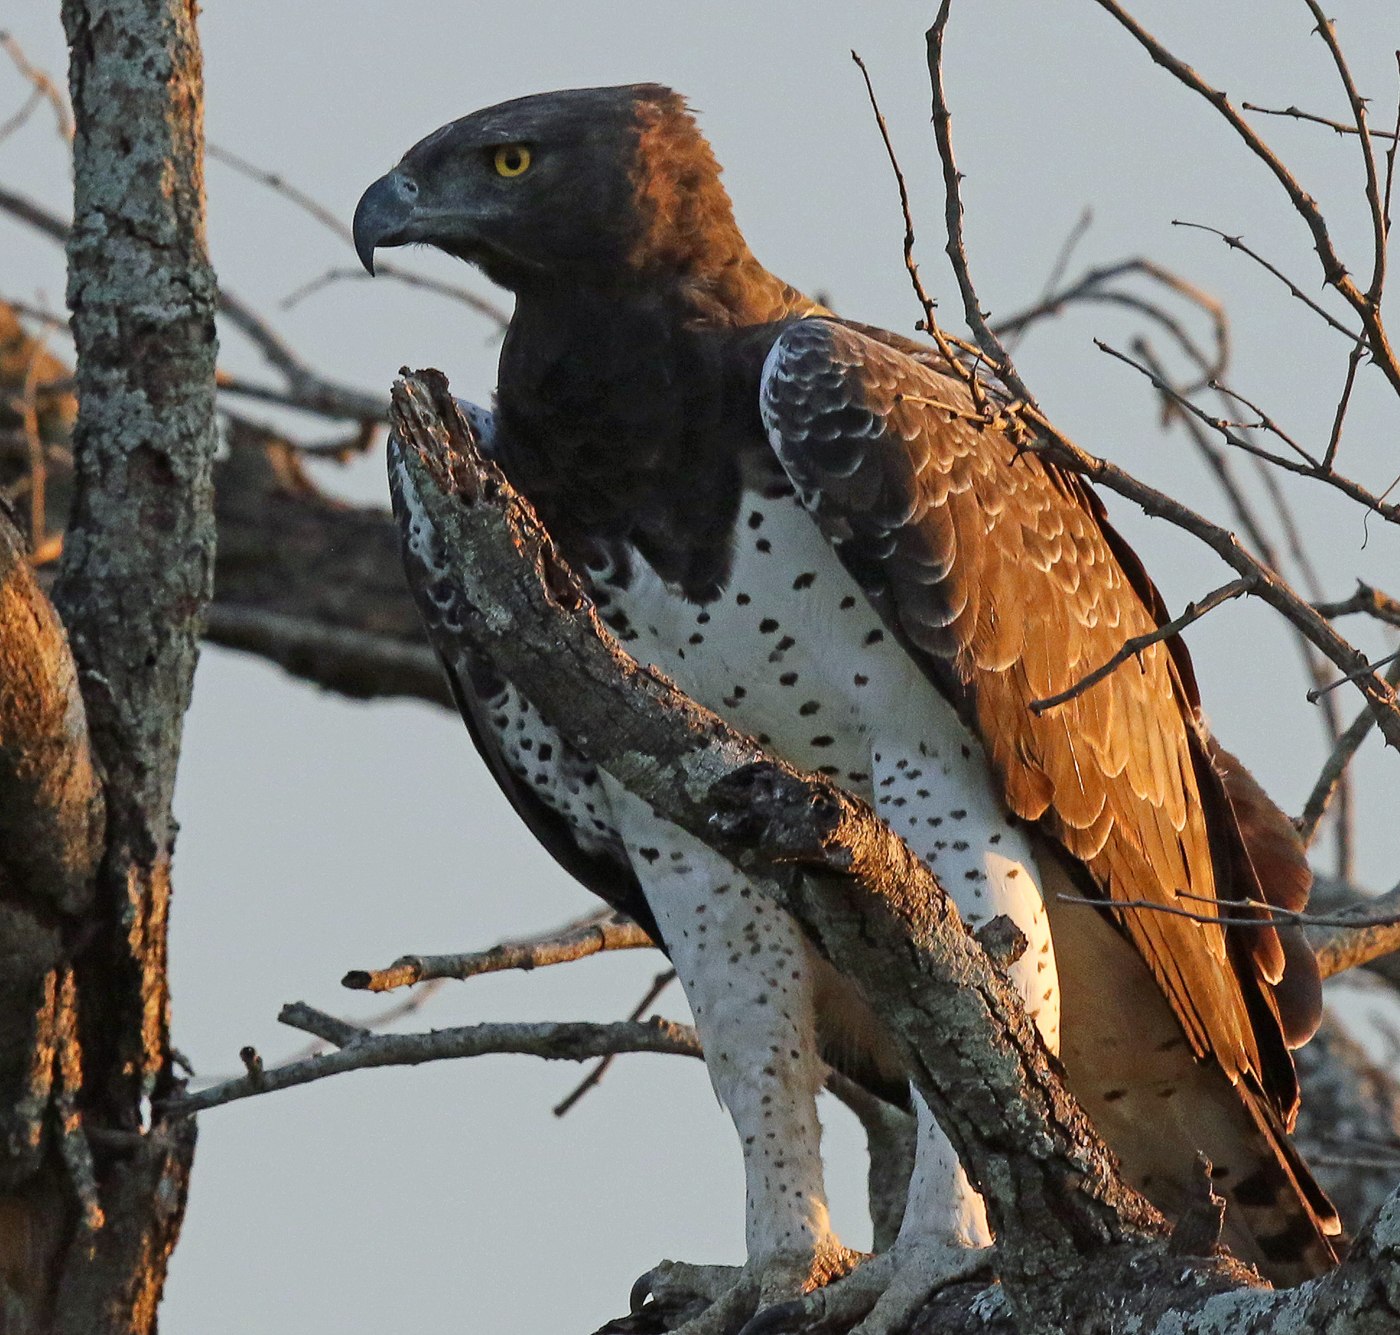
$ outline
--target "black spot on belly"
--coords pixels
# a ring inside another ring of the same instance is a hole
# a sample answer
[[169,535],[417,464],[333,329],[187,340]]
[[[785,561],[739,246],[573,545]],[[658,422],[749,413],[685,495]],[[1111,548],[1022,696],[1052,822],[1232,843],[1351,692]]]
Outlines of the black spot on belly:
[[787,672],[780,675],[779,680],[780,684],[784,686],[791,686],[795,684],[798,679],[799,674],[796,672]]
[[820,735],[810,739],[810,746],[818,748],[824,748],[832,745],[835,739],[828,735]]
[[865,637],[865,645],[873,645],[883,641],[884,637],[883,631],[877,628],[870,631]]
[[798,591],[807,589],[811,587],[815,580],[816,576],[814,572],[804,572],[797,577],[793,582],[792,587],[794,591]]
[[849,610],[855,606],[856,598],[852,595],[846,595],[840,600],[839,607],[842,610]]
[[748,526],[751,530],[755,530],[761,526],[764,521],[764,516],[761,511],[755,510],[750,513],[747,520]]
[[821,707],[819,702],[815,700],[810,700],[803,703],[799,709],[800,716],[809,716],[813,715],[819,711]]
[[660,858],[660,850],[653,847],[640,847],[637,852],[649,863],[654,863]]
[[761,620],[759,624],[760,633],[765,634],[771,634],[779,629],[780,623],[774,618],[768,617]]
[[736,593],[735,600],[737,605],[742,606],[747,606],[751,601],[751,596],[744,592]]
[[771,551],[771,542],[766,539],[759,539],[755,545],[757,551],[766,554]]
[[1122,1099],[1128,1092],[1124,1089],[1119,1088],[1105,1091],[1102,1097],[1104,1102],[1108,1103],[1112,1103]]

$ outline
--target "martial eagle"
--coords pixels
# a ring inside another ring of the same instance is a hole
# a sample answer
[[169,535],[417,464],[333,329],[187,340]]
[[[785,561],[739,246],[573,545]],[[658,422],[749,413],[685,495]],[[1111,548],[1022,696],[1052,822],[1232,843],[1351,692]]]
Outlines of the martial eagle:
[[[371,273],[376,248],[424,241],[475,265],[516,296],[492,411],[478,420],[496,460],[536,508],[626,648],[795,766],[823,771],[869,800],[936,873],[970,925],[1008,914],[1030,942],[1008,973],[1130,1179],[1169,1215],[1191,1198],[1203,1151],[1228,1202],[1226,1241],[1285,1281],[1330,1264],[1338,1219],[1287,1140],[1299,1097],[1291,1049],[1311,1036],[1321,1011],[1317,965],[1297,929],[1237,928],[1114,905],[1143,900],[1171,906],[1253,898],[1301,909],[1311,878],[1290,824],[1206,729],[1186,648],[1169,639],[1064,704],[1037,714],[1029,703],[1062,692],[1167,617],[1159,594],[1087,485],[980,421],[966,382],[930,347],[838,317],[764,269],[744,243],[710,148],[679,95],[649,84],[545,93],[481,110],[431,133],[363,194],[354,219],[355,245]],[[746,1167],[748,1264],[775,1300],[849,1267],[827,1219],[815,1100],[825,1058],[874,1088],[904,1097],[898,1053],[860,996],[745,877],[572,750],[506,679],[462,649],[440,598],[413,488],[390,459],[411,579],[473,737],[514,806],[573,874],[651,929],[676,966],[702,1037],[712,1079],[737,1128]],[[895,1257],[912,1266],[990,1241],[983,1209],[935,1122],[920,1106],[918,1155]],[[1067,905],[1062,896],[1095,898],[1103,908]]]

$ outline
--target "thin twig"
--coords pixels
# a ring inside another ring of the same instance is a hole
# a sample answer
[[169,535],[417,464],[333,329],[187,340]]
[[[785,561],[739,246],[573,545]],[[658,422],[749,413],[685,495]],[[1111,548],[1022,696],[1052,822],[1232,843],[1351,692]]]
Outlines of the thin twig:
[[1330,52],[1350,107],[1362,154],[1366,180],[1365,193],[1371,216],[1373,239],[1373,265],[1371,281],[1366,293],[1366,299],[1374,308],[1379,302],[1385,280],[1387,243],[1384,208],[1371,131],[1368,122],[1365,100],[1359,94],[1343,52],[1336,38],[1335,22],[1326,16],[1318,0],[1304,0],[1317,24],[1316,30]]
[[1349,356],[1343,388],[1334,415],[1334,421],[1322,462],[1322,468],[1329,471],[1333,468],[1340,442],[1346,415],[1350,404],[1358,368],[1366,350],[1365,340],[1359,340],[1354,346]]
[[166,1116],[187,1115],[249,1097],[307,1084],[342,1072],[506,1053],[536,1056],[553,1060],[585,1061],[614,1052],[647,1052],[702,1056],[693,1028],[655,1017],[647,1021],[600,1024],[582,1022],[494,1023],[408,1034],[368,1035],[334,1051],[230,1080],[195,1093],[177,1096],[163,1103]]
[[[1390,136],[1390,145],[1386,152],[1386,169],[1383,200],[1383,215],[1387,239],[1391,228],[1391,208],[1392,194],[1396,171],[1397,151],[1400,151],[1400,96],[1397,96],[1395,130]],[[1398,71],[1400,71],[1400,49],[1394,53]]]
[[[573,1091],[552,1108],[555,1117],[563,1117],[589,1092],[598,1086],[615,1060],[616,1054],[610,1053],[599,1060]],[[669,968],[658,973],[642,998],[626,1018],[630,1021],[639,1021],[665,989],[677,976],[676,971]]]
[[32,86],[36,96],[49,102],[53,109],[59,134],[66,143],[71,143],[74,135],[74,123],[70,107],[65,95],[48,74],[31,63],[18,42],[10,32],[0,32],[0,44],[19,72]]
[[1400,907],[1380,914],[1361,916],[1356,913],[1311,914],[1305,911],[1283,910],[1263,900],[1251,899],[1211,901],[1206,897],[1179,893],[1177,897],[1218,903],[1222,906],[1249,910],[1248,916],[1225,913],[1213,913],[1150,900],[1089,898],[1059,893],[1055,898],[1068,905],[1155,912],[1185,918],[1202,924],[1249,928],[1278,927],[1321,927],[1344,928],[1350,931],[1368,928],[1400,927]]
[[[1242,100],[1241,109],[1252,113],[1276,117],[1288,118],[1320,125],[1333,130],[1340,135],[1349,136],[1358,134],[1356,126],[1320,115],[1304,111],[1294,105],[1284,108],[1270,108]],[[1372,129],[1371,133],[1374,138],[1394,140],[1397,136],[1390,132]]]
[[1347,682],[1359,680],[1400,659],[1400,650],[1374,660],[1363,661],[1337,679],[1321,687],[1315,688],[1307,693],[1307,698],[1310,703],[1315,703],[1318,698],[1336,689]]
[[431,956],[406,955],[382,970],[350,970],[341,981],[349,989],[379,992],[440,978],[464,980],[483,974],[514,969],[526,970],[569,962],[605,951],[654,947],[654,943],[644,930],[627,918],[606,909],[542,935],[518,941],[503,942],[486,950],[464,954]]
[[[354,247],[351,229],[332,211],[281,175],[263,168],[231,151],[211,143],[206,146],[210,157],[282,196],[329,230],[348,246]],[[509,317],[498,305],[465,288],[439,281],[388,262],[376,261],[376,273],[412,286],[435,292],[460,302],[490,319],[502,334],[508,325]],[[295,292],[281,303],[284,310],[289,308],[329,283],[349,278],[368,278],[360,269],[333,269]]]
[[[1093,211],[1091,206],[1085,206],[1064,239],[1053,262],[1038,296],[1030,309],[1043,309],[1046,315],[1057,314],[1062,307],[1053,304],[1053,299],[1065,277],[1073,256],[1092,225]],[[1017,345],[1034,321],[1023,319],[1014,333],[1008,334],[1004,326],[1008,322],[998,322],[997,332],[1007,340],[1009,349]]]
[[[1376,720],[1372,710],[1364,707],[1346,730],[1340,736],[1326,760],[1300,815],[1295,823],[1304,844],[1309,845],[1313,842],[1322,819],[1361,744],[1374,728]],[[1393,660],[1385,679],[1392,685],[1400,684],[1400,660]]]
[[[1047,291],[1031,306],[992,323],[992,330],[1003,339],[1024,333],[1034,322],[1061,313],[1066,306],[1084,301],[1113,302],[1142,311],[1168,332],[1202,374],[1202,385],[1224,374],[1229,361],[1230,341],[1228,314],[1223,304],[1212,295],[1166,267],[1144,257],[1135,257],[1090,269],[1062,289]],[[1136,273],[1180,295],[1204,312],[1210,318],[1216,353],[1208,357],[1177,319],[1156,303],[1119,291],[1105,290],[1107,283]]]
[[[416,289],[431,292],[462,304],[493,321],[496,334],[503,334],[509,323],[509,317],[499,306],[467,288],[409,270],[387,261],[376,259],[375,278],[387,278]],[[362,268],[332,267],[288,294],[279,304],[281,309],[289,310],[330,285],[344,281],[369,281],[370,277]]]
[[942,57],[944,38],[952,0],[942,0],[933,24],[926,32],[926,64],[930,81],[933,126],[941,164],[945,190],[945,250],[951,262],[962,299],[966,323],[994,375],[1007,389],[1012,398],[1038,411],[1038,406],[1028,387],[1021,379],[1008,352],[988,323],[971,278],[964,239],[960,173],[957,167],[951,140],[951,115],[943,82]]
[[[1342,474],[1326,469],[1263,413],[1259,422],[1250,425],[1269,430],[1302,455],[1302,460],[1290,459],[1258,446],[1242,433],[1243,425],[1214,416],[1180,393],[1167,381],[1141,362],[1096,338],[1095,345],[1106,354],[1123,362],[1142,374],[1160,392],[1171,397],[1176,404],[1219,433],[1230,445],[1286,471],[1320,481],[1361,504],[1390,523],[1400,523],[1400,504],[1388,502]],[[1253,409],[1237,392],[1215,386]]]
[[1400,365],[1379,312],[1379,303],[1360,289],[1345,267],[1332,242],[1325,217],[1316,202],[1277,155],[1239,113],[1224,92],[1208,84],[1192,67],[1175,55],[1126,12],[1119,0],[1094,0],[1140,44],[1154,62],[1166,70],[1182,84],[1205,99],[1274,176],[1309,231],[1323,271],[1324,280],[1351,306],[1363,323],[1374,361],[1396,391],[1400,393]]
[[[1255,414],[1256,420],[1249,424],[1229,423],[1244,430],[1260,430],[1277,437],[1305,462],[1315,469],[1320,468],[1320,464],[1309,451],[1282,429],[1264,409],[1241,393],[1219,382],[1214,382],[1211,387],[1223,396],[1245,407]],[[1266,452],[1255,448],[1254,453],[1262,458]]]
[[1349,328],[1313,299],[1276,266],[1246,244],[1241,236],[1228,234],[1222,230],[1207,224],[1177,219],[1172,219],[1172,226],[1203,231],[1218,237],[1228,248],[1239,251],[1281,282],[1286,287],[1290,294],[1323,320],[1327,325],[1355,342],[1364,337],[1364,333]]
[[16,112],[0,124],[0,143],[2,143],[24,126],[44,99],[41,91],[36,88],[31,90],[28,96]]
[[936,302],[929,296],[922,282],[914,256],[915,234],[907,185],[867,68],[859,54],[852,50],[851,56],[861,73],[869,100],[885,150],[897,183],[904,226],[903,249],[904,263],[917,299],[923,312],[923,319],[915,325],[934,339],[944,360],[967,383],[975,404],[981,410],[985,399],[985,392],[975,376],[955,354],[935,315]]
[[266,187],[295,205],[350,246],[354,244],[351,229],[329,209],[280,175],[260,167],[239,155],[212,142],[206,142],[206,152],[208,157],[229,167],[240,174]]
[[1173,637],[1218,606],[1252,590],[1257,584],[1257,578],[1242,577],[1221,586],[1198,601],[1189,603],[1178,617],[1160,626],[1156,630],[1128,639],[1110,659],[1063,691],[1052,696],[1031,701],[1029,708],[1036,714],[1041,714],[1080,695],[1111,674],[1119,667],[1152,645]]
[[1312,605],[1319,614],[1329,619],[1354,614],[1367,614],[1389,625],[1400,627],[1400,600],[1359,580],[1356,592],[1345,599],[1329,602],[1317,602]]

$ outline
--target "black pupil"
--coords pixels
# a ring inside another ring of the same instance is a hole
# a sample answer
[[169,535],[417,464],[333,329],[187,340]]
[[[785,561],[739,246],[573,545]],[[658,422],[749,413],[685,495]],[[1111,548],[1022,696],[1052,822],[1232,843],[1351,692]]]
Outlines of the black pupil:
[[520,150],[514,148],[506,151],[504,158],[504,164],[507,170],[511,172],[518,172],[521,168],[523,164],[523,158]]

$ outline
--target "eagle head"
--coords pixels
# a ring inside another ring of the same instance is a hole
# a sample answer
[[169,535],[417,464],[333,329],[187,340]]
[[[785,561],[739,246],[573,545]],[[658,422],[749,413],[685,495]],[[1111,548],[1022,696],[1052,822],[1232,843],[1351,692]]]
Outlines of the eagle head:
[[658,84],[546,92],[498,104],[449,123],[411,147],[397,166],[366,189],[355,211],[353,231],[357,254],[372,275],[376,248],[425,242],[474,264],[509,290],[557,280],[612,284],[668,270],[682,272],[732,263],[746,255],[714,157],[681,96]]

